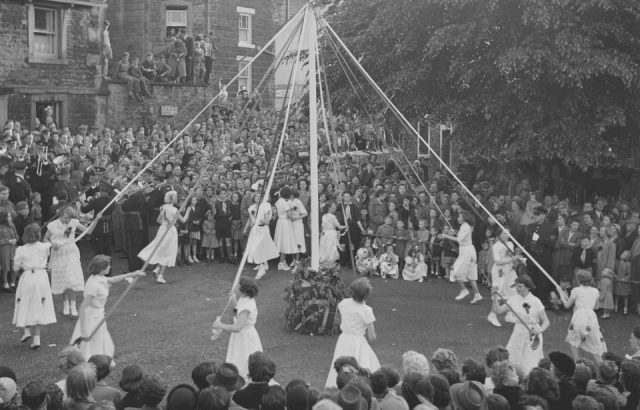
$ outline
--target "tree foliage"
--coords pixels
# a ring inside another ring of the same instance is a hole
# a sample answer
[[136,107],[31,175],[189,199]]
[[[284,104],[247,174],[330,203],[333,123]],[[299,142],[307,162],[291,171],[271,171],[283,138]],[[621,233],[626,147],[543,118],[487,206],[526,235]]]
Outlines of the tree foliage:
[[[350,0],[330,5],[326,18],[356,56],[361,56],[365,68],[406,115],[414,118],[428,113],[440,120],[454,122],[456,147],[466,156],[480,155],[492,159],[518,159],[559,158],[582,166],[631,164],[639,150],[635,148],[640,140],[640,2],[632,0]],[[348,90],[349,85],[329,47],[324,45],[324,53],[329,64],[328,77],[334,89]],[[353,93],[344,91],[333,95],[336,105],[352,104]]]

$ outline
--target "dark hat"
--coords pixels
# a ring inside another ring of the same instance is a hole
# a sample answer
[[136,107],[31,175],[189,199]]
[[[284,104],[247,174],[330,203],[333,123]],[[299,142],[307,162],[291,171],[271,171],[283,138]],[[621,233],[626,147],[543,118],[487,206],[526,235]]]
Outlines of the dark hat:
[[103,175],[105,173],[106,169],[102,167],[94,167],[94,175]]
[[467,410],[486,410],[488,406],[486,398],[486,391],[483,385],[475,381],[466,381],[468,382],[454,384],[449,390],[452,402],[455,408]]
[[229,391],[233,391],[238,390],[245,385],[245,381],[239,374],[238,368],[234,364],[228,363],[223,363],[218,369],[216,373],[208,375],[206,379],[210,385],[222,387]]
[[197,400],[195,389],[191,386],[186,384],[182,384],[173,388],[168,394],[167,399],[166,410],[172,410],[195,409]]
[[574,360],[568,355],[562,352],[554,351],[549,354],[549,359],[556,369],[564,375],[572,377],[575,371],[576,366]]
[[368,410],[368,404],[366,400],[362,395],[361,391],[357,387],[353,385],[346,385],[340,392],[338,396],[338,405],[344,410]]
[[549,212],[548,211],[544,206],[536,206],[533,211],[534,215],[545,215]]

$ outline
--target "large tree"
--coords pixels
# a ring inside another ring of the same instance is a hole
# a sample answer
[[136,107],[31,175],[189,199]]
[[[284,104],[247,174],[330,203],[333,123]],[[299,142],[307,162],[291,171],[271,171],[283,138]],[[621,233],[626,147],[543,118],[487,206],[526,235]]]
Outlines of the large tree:
[[[640,2],[632,0],[345,0],[330,6],[327,15],[328,21],[385,91],[410,118],[429,113],[441,120],[452,121],[455,125],[456,147],[464,154],[499,159],[559,158],[581,166],[630,164],[637,156],[640,139]],[[323,52],[330,65],[329,78],[335,89],[348,90],[348,82],[326,43]],[[334,93],[337,104],[353,103],[351,92]]]

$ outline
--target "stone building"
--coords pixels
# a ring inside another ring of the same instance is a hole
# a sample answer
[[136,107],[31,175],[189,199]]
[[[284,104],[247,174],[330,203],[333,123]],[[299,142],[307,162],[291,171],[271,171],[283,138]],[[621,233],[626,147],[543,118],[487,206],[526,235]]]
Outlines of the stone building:
[[42,122],[52,120],[60,127],[76,128],[81,124],[101,126],[105,120],[106,97],[100,89],[97,74],[100,62],[100,28],[106,6],[105,0],[29,0],[1,0],[0,8],[0,125],[8,119],[20,121],[24,126],[34,127],[36,117]]
[[[227,84],[272,37],[285,21],[286,6],[287,0],[108,0],[107,17],[111,23],[110,36],[115,58],[121,56],[126,50],[133,57],[143,57],[150,52],[156,55],[165,53],[171,42],[171,38],[183,27],[192,38],[212,33],[216,49],[212,80],[216,85],[218,80],[222,80],[223,84]],[[239,80],[229,85],[228,90],[232,95],[240,87],[244,86],[250,91],[258,84],[273,61],[275,47],[271,47],[269,51],[263,54]],[[265,84],[271,94],[275,83],[273,78]]]

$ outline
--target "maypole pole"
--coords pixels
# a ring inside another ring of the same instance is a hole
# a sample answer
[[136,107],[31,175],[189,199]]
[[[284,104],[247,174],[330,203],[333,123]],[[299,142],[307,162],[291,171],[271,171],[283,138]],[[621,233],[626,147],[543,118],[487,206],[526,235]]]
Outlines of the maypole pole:
[[315,271],[319,271],[319,224],[318,183],[318,128],[316,78],[316,59],[317,37],[317,23],[314,12],[312,7],[308,7],[307,14],[308,12],[307,38],[309,42],[309,62],[308,66],[309,74],[309,111],[310,133],[310,184],[311,206],[311,269]]

